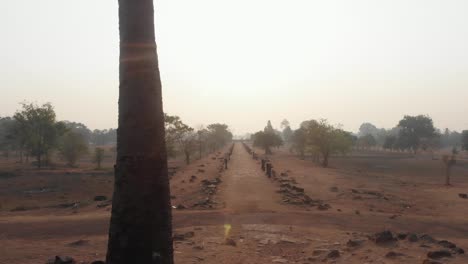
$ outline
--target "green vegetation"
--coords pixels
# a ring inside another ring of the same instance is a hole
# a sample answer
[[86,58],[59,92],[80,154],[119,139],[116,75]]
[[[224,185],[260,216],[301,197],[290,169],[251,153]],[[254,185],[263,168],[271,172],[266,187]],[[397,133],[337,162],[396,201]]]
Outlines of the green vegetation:
[[58,150],[62,158],[67,161],[68,166],[75,166],[78,159],[88,153],[88,143],[82,135],[77,133],[73,131],[68,131],[61,138]]
[[264,129],[264,131],[260,131],[252,135],[253,142],[253,146],[263,148],[265,152],[265,154],[272,154],[271,148],[274,147],[278,147],[282,145],[283,141],[280,135],[273,128],[270,121],[268,121],[267,125]]

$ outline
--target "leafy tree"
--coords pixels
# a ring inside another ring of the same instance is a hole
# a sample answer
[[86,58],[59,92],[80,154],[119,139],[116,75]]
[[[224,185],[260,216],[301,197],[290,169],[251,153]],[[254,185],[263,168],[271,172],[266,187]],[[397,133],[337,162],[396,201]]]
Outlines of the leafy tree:
[[228,127],[226,124],[215,123],[207,126],[207,129],[209,133],[209,140],[208,144],[210,147],[212,151],[213,151],[222,147],[232,140],[233,136]]
[[56,116],[53,108],[51,104],[47,103],[40,106],[30,103],[22,103],[22,110],[15,113],[14,118],[18,124],[15,129],[18,134],[19,140],[21,144],[25,144],[27,149],[29,150],[32,155],[36,157],[38,168],[41,168],[44,156],[46,156],[46,160],[48,163],[50,151],[57,146],[59,137],[65,133],[66,129],[64,123],[56,121]]
[[59,153],[67,162],[68,166],[75,166],[78,159],[84,155],[88,153],[88,143],[86,139],[85,139],[83,135],[73,131],[67,131],[62,137],[60,141],[59,149]]
[[14,139],[13,133],[13,129],[15,125],[15,120],[9,117],[0,118],[0,150],[4,152],[3,153],[6,158],[8,158],[11,150],[15,149],[16,145]]
[[290,126],[288,126],[284,128],[282,132],[282,136],[284,141],[285,142],[289,143],[292,139],[293,135],[293,132]]
[[364,123],[360,126],[359,131],[359,137],[362,137],[367,135],[371,135],[375,136],[378,132],[379,134],[379,129],[374,125],[370,123]]
[[387,136],[385,139],[383,146],[384,149],[394,149],[397,141],[397,137],[395,136]]
[[308,145],[315,147],[322,157],[322,166],[327,167],[329,162],[329,158],[331,154],[336,153],[346,153],[351,148],[353,140],[351,133],[347,132],[329,125],[327,121],[323,119],[319,121],[313,120],[303,122],[301,126],[304,126],[305,131]]
[[253,138],[253,144],[255,147],[259,147],[265,150],[265,154],[272,154],[271,148],[280,146],[284,143],[283,142],[280,136],[279,136],[275,133],[271,131],[259,131],[252,136]]
[[424,138],[428,139],[432,138],[436,135],[436,131],[433,125],[433,121],[430,117],[422,115],[416,116],[406,116],[399,122],[398,127],[400,128],[399,135],[399,147],[406,149],[410,149],[416,152],[421,146],[421,140]]
[[461,139],[462,145],[462,149],[468,151],[468,130],[464,130],[462,133]]
[[67,129],[76,133],[82,136],[88,143],[91,142],[93,132],[85,125],[81,123],[67,121],[63,121],[64,124]]
[[114,145],[116,144],[117,136],[117,130],[112,128],[110,129],[99,130],[97,129],[93,130],[91,134],[90,135],[90,142],[97,146],[110,145]]
[[104,160],[105,154],[105,150],[103,148],[97,147],[96,146],[94,153],[93,162],[97,164],[97,169],[101,169],[101,165],[103,160]]
[[302,160],[303,158],[304,160],[307,144],[307,137],[305,128],[301,126],[299,129],[295,130],[293,134],[291,139],[292,143],[292,149],[299,153]]
[[[187,140],[191,140],[193,139],[187,135],[191,134],[194,129],[183,123],[179,116],[172,116],[165,114],[165,128],[166,132],[165,134],[166,146],[167,152],[169,157],[176,157],[177,153],[179,147],[182,146],[182,150],[185,155],[185,146],[191,146],[191,144],[188,144]],[[186,161],[190,159],[190,157],[186,157]]]
[[202,158],[203,152],[205,151],[209,136],[209,131],[206,129],[202,127],[196,131],[196,142],[198,150],[199,156],[199,158]]
[[375,138],[372,134],[366,134],[358,139],[358,145],[364,148],[366,148],[373,147],[377,145],[377,142]]

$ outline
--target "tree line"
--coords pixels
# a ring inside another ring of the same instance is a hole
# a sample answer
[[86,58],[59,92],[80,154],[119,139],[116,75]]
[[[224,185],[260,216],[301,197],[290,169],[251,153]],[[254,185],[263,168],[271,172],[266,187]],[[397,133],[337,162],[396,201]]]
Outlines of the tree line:
[[324,119],[303,121],[297,130],[292,130],[289,123],[286,119],[281,122],[281,131],[273,128],[269,120],[267,126],[261,131],[257,132],[250,137],[254,146],[264,149],[266,155],[272,154],[272,148],[281,146],[285,144],[289,146],[291,151],[296,153],[303,159],[309,154],[315,162],[320,162],[323,167],[328,166],[330,156],[337,154],[345,154],[354,148],[359,149],[367,149],[375,147],[386,149],[405,151],[411,151],[415,153],[420,150],[432,150],[445,147],[452,147],[454,152],[459,151],[456,149],[468,150],[468,129],[461,133],[445,129],[444,134],[434,127],[432,119],[428,116],[423,115],[411,116],[407,115],[402,118],[394,128],[390,129],[378,128],[372,124],[366,122],[361,125],[357,134],[343,130],[340,126],[335,126],[330,124]]
[[[5,158],[9,158],[12,153],[16,153],[20,162],[29,162],[30,157],[35,159],[34,163],[38,168],[49,165],[53,154],[57,154],[71,166],[75,166],[78,160],[86,155],[92,154],[92,159],[99,169],[106,153],[104,146],[109,144],[111,152],[115,152],[117,129],[91,130],[85,125],[81,123],[66,121],[58,121],[53,107],[50,103],[39,105],[32,103],[22,103],[21,108],[11,117],[0,117],[0,150]],[[190,162],[193,155],[197,152],[199,157],[220,148],[233,139],[227,125],[217,123],[202,127],[196,130],[183,123],[178,116],[165,115],[166,135],[167,152],[169,157],[174,157],[183,154],[186,162]],[[94,147],[94,151],[90,153],[90,147]]]

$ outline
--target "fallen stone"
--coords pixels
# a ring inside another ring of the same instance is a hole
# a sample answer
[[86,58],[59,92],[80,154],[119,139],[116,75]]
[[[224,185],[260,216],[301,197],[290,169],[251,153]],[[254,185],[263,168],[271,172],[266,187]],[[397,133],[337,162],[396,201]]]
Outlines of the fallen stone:
[[456,248],[456,244],[453,243],[446,240],[442,240],[437,243],[438,244],[443,247],[445,248],[449,248],[451,249]]
[[225,241],[225,245],[233,246],[237,246],[237,244],[235,240],[231,238],[227,238]]
[[47,264],[74,264],[76,263],[74,259],[72,257],[66,256],[55,256],[55,258],[51,259],[48,260]]
[[387,230],[387,231],[380,232],[375,234],[374,237],[374,241],[377,245],[381,245],[381,246],[385,245],[389,245],[395,243],[397,239],[394,237],[392,232]]
[[195,236],[195,233],[191,231],[184,233],[175,233],[173,236],[173,240],[176,241],[183,241],[189,238],[191,238]]
[[413,242],[417,242],[419,239],[417,235],[413,233],[412,233],[408,235],[408,241]]
[[435,243],[438,241],[435,239],[431,236],[426,234],[422,234],[419,238],[420,240],[430,243]]
[[423,264],[443,264],[440,262],[428,259],[425,259],[423,262]]
[[397,236],[398,239],[401,240],[405,240],[407,238],[408,234],[406,233],[398,233]]
[[82,239],[75,241],[68,244],[66,245],[68,246],[75,247],[80,246],[84,246],[89,244],[89,240],[80,240]]
[[466,252],[461,248],[455,247],[457,248],[452,249],[454,253],[459,254],[463,254]]
[[340,257],[340,252],[337,250],[332,250],[328,253],[327,258],[331,259],[335,259]]
[[388,252],[385,256],[387,258],[395,258],[403,256],[405,256],[404,254],[392,251]]
[[99,195],[94,197],[94,201],[103,201],[107,200],[107,197],[103,195]]
[[451,257],[452,255],[449,251],[445,250],[440,250],[436,251],[431,251],[427,253],[427,257],[431,258],[432,259],[438,259],[447,257]]
[[356,247],[361,246],[364,242],[364,240],[350,240],[352,239],[348,240],[347,245],[349,247]]
[[468,194],[463,193],[459,193],[458,196],[463,199],[468,199]]

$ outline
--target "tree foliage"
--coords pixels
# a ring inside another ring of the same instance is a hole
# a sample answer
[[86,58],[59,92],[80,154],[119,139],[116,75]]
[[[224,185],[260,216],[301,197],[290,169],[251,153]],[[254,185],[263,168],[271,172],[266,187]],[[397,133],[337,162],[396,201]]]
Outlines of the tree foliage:
[[398,127],[400,128],[399,135],[398,144],[400,148],[405,149],[410,149],[416,152],[421,146],[423,139],[430,139],[436,136],[436,131],[433,125],[433,121],[430,117],[422,115],[416,116],[406,116],[399,122]]
[[66,129],[64,122],[57,122],[55,112],[51,104],[47,103],[40,106],[30,103],[22,103],[22,110],[16,112],[14,118],[16,122],[13,134],[21,149],[26,149],[32,155],[36,157],[38,169],[42,166],[44,156],[46,156],[46,160],[48,163],[50,151],[57,147],[58,139],[65,133]]
[[88,153],[88,142],[83,135],[71,130],[63,135],[60,140],[59,148],[58,148],[60,156],[67,161],[68,166],[75,166],[78,159]]
[[468,130],[464,130],[462,133],[461,141],[462,149],[468,151]]

